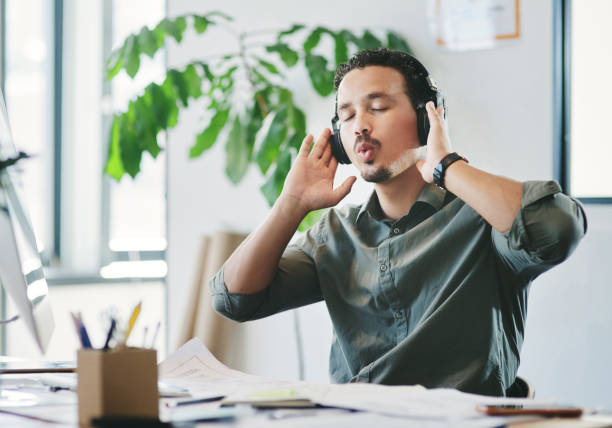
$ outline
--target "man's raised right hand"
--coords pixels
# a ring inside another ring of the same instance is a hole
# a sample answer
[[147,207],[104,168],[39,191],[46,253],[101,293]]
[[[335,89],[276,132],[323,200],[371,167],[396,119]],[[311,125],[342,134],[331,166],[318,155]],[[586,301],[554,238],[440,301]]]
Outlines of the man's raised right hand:
[[348,177],[341,185],[333,190],[333,183],[338,164],[337,160],[333,157],[329,140],[331,133],[330,129],[325,129],[315,143],[311,152],[310,148],[314,138],[310,134],[305,137],[295,160],[286,178],[283,189],[279,198],[283,201],[292,204],[303,217],[310,211],[334,206],[348,194],[356,180],[355,176]]

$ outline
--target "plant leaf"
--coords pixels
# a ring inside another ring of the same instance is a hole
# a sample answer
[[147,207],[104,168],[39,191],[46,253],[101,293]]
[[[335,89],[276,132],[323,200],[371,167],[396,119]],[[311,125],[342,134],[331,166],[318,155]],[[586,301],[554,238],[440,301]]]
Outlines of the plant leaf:
[[216,112],[212,118],[207,128],[196,137],[196,143],[191,147],[189,157],[194,158],[200,156],[203,152],[211,147],[215,142],[219,134],[225,125],[229,115],[229,109],[224,109]]
[[237,114],[230,132],[225,146],[226,152],[226,163],[225,172],[227,176],[233,184],[237,184],[241,181],[248,169],[250,158],[250,151],[245,138],[245,129],[240,121],[239,117]]
[[305,63],[313,86],[318,94],[324,97],[332,93],[334,89],[333,82],[334,72],[327,69],[327,61],[324,57],[317,55],[307,54],[305,58]]
[[309,212],[302,221],[298,227],[299,232],[304,232],[317,223],[319,220],[328,209],[320,209],[322,210],[317,210]]
[[166,79],[172,85],[174,94],[177,96],[182,103],[185,108],[188,105],[189,89],[183,77],[183,73],[173,69],[167,72]]
[[412,51],[404,38],[396,32],[390,31],[387,35],[387,47],[390,49],[403,51],[412,55]]
[[275,168],[268,177],[265,183],[260,188],[266,200],[270,206],[272,206],[282,191],[283,185],[291,166],[292,158],[292,153],[289,149],[285,149],[278,157]]
[[135,35],[130,35],[126,41],[124,47],[123,58],[125,62],[125,69],[128,75],[133,79],[136,74],[140,66],[140,50],[138,44],[138,40]]
[[264,121],[264,126],[261,131],[265,131],[265,135],[259,148],[255,156],[255,160],[260,168],[261,172],[265,174],[268,169],[276,160],[279,154],[281,145],[285,139],[288,132],[288,110],[285,106],[269,114]]
[[279,41],[284,37],[288,35],[290,35],[304,28],[305,28],[305,26],[301,24],[293,24],[291,28],[290,29],[279,32],[277,37]]
[[133,178],[140,172],[140,165],[142,157],[142,151],[137,137],[134,132],[133,123],[133,110],[129,110],[124,114],[123,114],[119,123],[119,143],[121,159],[122,164],[126,172]]
[[201,90],[202,83],[202,79],[197,72],[195,67],[193,64],[189,64],[183,72],[183,78],[187,85],[188,91],[189,96],[195,99],[199,98],[202,94],[202,88]]
[[149,57],[153,58],[156,52],[161,46],[163,42],[158,44],[158,39],[155,35],[148,27],[144,26],[139,33],[137,37],[138,39],[138,44],[143,52],[149,56]]
[[348,30],[345,29],[339,32],[347,43],[349,42],[359,49],[363,48],[362,47],[362,40],[357,36]]
[[166,79],[161,86],[161,90],[163,91],[165,97],[168,114],[166,124],[166,128],[172,128],[177,124],[179,111],[177,104],[179,103],[175,95],[174,88],[170,80]]
[[158,23],[153,32],[161,33],[165,35],[169,35],[174,38],[177,43],[181,42],[184,32],[186,28],[186,19],[183,17],[179,17],[173,20],[168,18],[164,18],[163,20]]
[[125,172],[121,159],[121,152],[119,142],[119,128],[120,116],[116,115],[113,118],[110,134],[108,149],[108,156],[104,171],[107,174],[119,181],[120,181]]
[[[264,119],[262,111],[258,102],[255,99],[251,108],[246,112],[249,118],[248,122],[246,126],[245,137],[246,142],[249,148],[249,160],[251,159],[253,148],[255,144],[256,136],[257,132],[261,127]],[[263,96],[260,94],[256,94],[256,96]]]
[[270,53],[278,53],[281,59],[285,65],[289,68],[294,66],[298,61],[299,57],[297,52],[284,43],[276,43],[278,44],[267,46],[266,51]]
[[280,74],[276,66],[271,63],[260,58],[256,58],[259,64],[263,66],[266,70],[272,74],[276,74],[276,75]]
[[348,62],[348,48],[347,43],[342,32],[341,32],[334,35],[335,47],[334,54],[335,52],[335,59],[336,67],[343,63]]
[[194,15],[193,17],[194,21],[193,25],[195,30],[198,34],[201,34],[206,31],[206,30],[208,26],[212,21],[211,21],[205,16]]
[[330,31],[322,27],[316,27],[310,34],[306,39],[303,45],[303,48],[306,54],[309,54],[318,44],[320,40],[321,36],[324,31]]
[[142,150],[149,152],[154,159],[162,151],[157,142],[157,138],[158,128],[151,112],[143,97],[140,97],[129,104],[133,114],[132,117],[135,139]]
[[361,49],[375,49],[383,46],[381,41],[372,33],[368,30],[365,30],[361,39]]
[[287,148],[293,148],[296,150],[296,154],[298,152],[301,146],[302,141],[306,135],[302,134],[294,133],[288,140],[286,144]]
[[[297,107],[293,106],[292,126],[298,136],[298,139],[301,140],[305,135],[306,131],[306,117],[303,111]],[[296,148],[300,149],[299,148],[301,141],[299,141]]]
[[161,129],[165,129],[168,127],[172,127],[173,118],[179,113],[176,104],[176,100],[172,97],[168,98],[166,91],[160,86],[154,83],[152,83],[145,88],[145,94],[148,96],[149,106],[158,125]]
[[123,46],[113,51],[106,63],[106,70],[107,74],[106,76],[107,80],[111,80],[123,67],[123,60],[124,48]]

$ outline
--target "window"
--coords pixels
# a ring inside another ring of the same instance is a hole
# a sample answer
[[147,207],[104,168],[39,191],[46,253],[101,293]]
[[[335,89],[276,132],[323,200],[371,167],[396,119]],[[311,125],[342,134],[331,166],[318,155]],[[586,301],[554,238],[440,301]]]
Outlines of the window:
[[[158,339],[159,355],[164,356],[165,338],[165,254],[166,242],[165,161],[163,153],[155,160],[143,158],[142,173],[134,180],[126,176],[120,184],[102,174],[106,159],[108,134],[113,113],[126,107],[129,99],[141,91],[150,80],[160,81],[164,77],[165,61],[163,50],[153,58],[143,58],[138,79],[132,80],[123,72],[111,82],[105,80],[104,61],[129,33],[137,31],[144,25],[154,25],[165,16],[166,0],[52,0],[0,0],[0,52],[1,76],[14,138],[18,148],[35,156],[23,163],[21,176],[26,203],[44,256],[56,326],[46,357],[54,359],[73,359],[77,341],[70,327],[67,311],[82,311],[84,320],[94,330],[99,330],[99,313],[114,304],[121,313],[127,313],[141,299],[143,303],[140,332],[135,331],[134,342],[143,341],[142,326],[147,325],[151,330],[159,320],[163,324]],[[38,353],[21,322],[0,326],[0,353],[36,357]],[[5,319],[15,314],[17,308],[0,296],[0,318]]]
[[612,156],[612,147],[608,133],[608,101],[612,94],[612,83],[608,77],[612,68],[612,52],[609,47],[612,40],[612,29],[609,25],[608,18],[612,13],[612,3],[607,0],[584,0],[578,1],[564,0],[556,3],[555,19],[557,43],[556,50],[556,103],[557,108],[556,115],[558,146],[556,164],[557,175],[566,191],[585,202],[612,203],[612,170],[607,163]]
[[19,148],[36,157],[23,163],[22,178],[26,200],[51,276],[61,281],[77,273],[79,283],[88,278],[98,281],[99,277],[165,277],[165,161],[163,153],[155,160],[145,156],[141,174],[134,180],[126,176],[120,184],[102,174],[107,151],[108,132],[113,112],[125,109],[129,100],[143,89],[149,81],[163,79],[165,66],[163,51],[152,58],[143,58],[139,75],[133,81],[123,71],[110,83],[104,78],[104,64],[112,49],[120,45],[129,33],[137,31],[144,25],[154,25],[165,16],[165,0],[97,0],[85,2],[54,0],[3,0],[2,5],[6,24],[3,28],[4,88],[15,141]]
[[[4,6],[4,74],[4,92],[14,139],[19,143],[19,149],[36,156],[20,165],[23,169],[22,184],[27,190],[24,194],[25,202],[30,209],[31,220],[36,230],[41,250],[47,256],[51,256],[54,247],[53,214],[54,203],[53,174],[54,151],[53,150],[54,118],[53,114],[54,82],[53,4],[45,0],[6,0]],[[34,122],[39,126],[30,126]]]
[[[133,272],[132,276],[165,276],[166,266],[162,259],[166,248],[165,229],[165,156],[162,151],[156,160],[145,154],[140,174],[135,179],[125,178],[119,183],[107,178],[109,205],[108,218],[108,228],[104,236],[108,251],[103,259],[107,263],[102,269],[103,276],[125,276]],[[112,38],[113,48],[117,47],[132,32],[138,31],[144,24],[151,28],[164,17],[166,3],[162,0],[132,0],[128,2],[115,0],[112,6]],[[133,81],[124,71],[113,79],[111,90],[112,98],[112,111],[125,110],[130,99],[142,90],[152,80],[159,82],[163,79],[165,66],[163,55],[160,51],[152,60],[147,57],[142,58],[140,71]],[[112,119],[108,115],[107,124]]]

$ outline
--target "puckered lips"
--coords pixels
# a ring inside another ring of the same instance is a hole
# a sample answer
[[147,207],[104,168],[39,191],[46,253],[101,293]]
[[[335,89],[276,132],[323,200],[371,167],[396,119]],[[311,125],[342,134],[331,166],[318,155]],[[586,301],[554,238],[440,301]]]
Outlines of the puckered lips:
[[374,144],[367,142],[362,142],[356,145],[355,150],[359,159],[363,162],[369,162],[373,160],[375,156],[375,152],[378,147]]

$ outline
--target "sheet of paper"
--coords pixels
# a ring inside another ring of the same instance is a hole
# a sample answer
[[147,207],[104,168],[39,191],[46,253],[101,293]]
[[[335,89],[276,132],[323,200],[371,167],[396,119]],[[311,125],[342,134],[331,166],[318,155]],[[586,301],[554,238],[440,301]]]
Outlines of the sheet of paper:
[[260,396],[267,393],[279,395],[283,391],[291,391],[288,397],[294,396],[305,397],[318,404],[335,407],[360,410],[388,416],[407,418],[420,421],[442,421],[458,425],[475,426],[499,426],[502,419],[481,414],[476,409],[477,404],[518,404],[528,402],[534,404],[534,400],[501,398],[462,393],[453,389],[427,389],[421,386],[388,386],[362,383],[346,384],[317,384],[295,381],[276,380],[244,373],[230,368],[219,362],[199,340],[193,338],[159,365],[160,379],[188,389],[192,395],[221,394],[231,397]]
[[158,372],[161,381],[188,389],[193,396],[202,396],[213,394],[244,398],[252,394],[269,391],[283,391],[295,389],[295,382],[290,381],[276,380],[248,374],[232,369],[219,362],[200,340],[192,339],[180,348],[159,365]]

